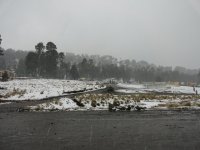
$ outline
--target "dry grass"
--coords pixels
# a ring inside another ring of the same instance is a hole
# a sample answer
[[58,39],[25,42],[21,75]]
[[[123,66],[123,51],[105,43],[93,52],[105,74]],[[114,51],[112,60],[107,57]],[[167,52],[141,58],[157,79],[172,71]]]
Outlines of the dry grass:
[[[84,94],[76,97],[80,102],[82,101],[83,103],[88,102],[86,103],[91,103],[92,106],[95,107],[99,105],[107,105],[108,103],[112,103],[112,105],[117,106],[126,104],[125,105],[132,103],[138,103],[142,100],[148,101],[151,100],[156,100],[166,102],[165,104],[160,104],[156,107],[164,107],[170,109],[179,109],[190,108],[194,106],[200,107],[200,102],[198,103],[194,103],[195,100],[200,99],[200,96],[198,95],[159,95],[148,93],[144,94],[132,94],[122,95],[104,94]],[[109,101],[112,100],[113,102]]]
[[176,108],[180,106],[178,103],[169,103],[168,105],[167,103],[167,108],[171,109],[172,108]]
[[[109,99],[116,100],[129,101],[140,102],[142,100],[174,100],[178,99],[186,101],[198,99],[200,99],[200,96],[198,95],[160,95],[152,94],[146,93],[148,94],[142,94],[126,95],[122,95],[104,94],[85,94],[75,97],[81,102],[82,100],[95,101],[108,101]],[[182,105],[189,106],[190,104],[188,103]]]
[[191,106],[191,102],[189,101],[183,101],[179,103],[181,106]]
[[97,102],[94,100],[92,100],[91,105],[92,107],[96,107],[97,106]]
[[200,107],[200,102],[195,102],[191,105],[194,106]]
[[13,91],[12,91],[8,93],[4,96],[6,98],[17,95],[19,95],[19,97],[23,96],[26,92],[26,90],[15,89],[14,87]]

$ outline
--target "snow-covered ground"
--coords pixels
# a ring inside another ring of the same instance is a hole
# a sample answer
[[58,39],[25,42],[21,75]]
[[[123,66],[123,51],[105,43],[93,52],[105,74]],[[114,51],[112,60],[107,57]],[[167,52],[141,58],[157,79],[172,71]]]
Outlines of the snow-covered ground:
[[[115,100],[114,99],[102,100],[104,101],[100,100],[95,101],[95,105],[93,100],[82,100],[81,103],[85,106],[79,106],[72,100],[68,98],[62,98],[56,101],[50,102],[39,104],[36,106],[31,106],[30,108],[33,110],[43,111],[44,110],[63,110],[67,111],[78,110],[108,110],[109,106],[109,102],[111,104],[113,104]],[[160,105],[158,104],[162,104],[162,102],[156,101],[146,101],[136,102],[132,100],[128,102],[127,102],[123,100],[119,100],[119,106],[121,107],[134,106],[138,106],[145,107],[148,109],[152,109],[150,108]]]
[[103,88],[105,88],[95,82],[91,81],[86,82],[86,81],[67,80],[47,79],[28,79],[26,80],[14,80],[6,82],[0,82],[0,96],[1,96],[0,100],[39,100],[45,98],[58,96],[67,94],[67,92],[76,91],[89,91],[98,89]]
[[0,103],[0,105],[10,104],[12,102],[3,102],[5,103]]
[[79,108],[79,106],[72,100],[68,98],[61,98],[60,100],[46,103],[40,104],[36,106],[31,106],[30,108],[33,110],[70,110],[68,111],[72,110],[75,110]]
[[197,97],[183,96],[176,97],[170,96],[160,96],[152,97],[149,95],[142,95],[144,96],[139,95],[135,96],[128,95],[124,95],[100,94],[84,94],[82,95],[76,96],[75,99],[63,98],[55,100],[51,102],[49,102],[30,107],[31,110],[38,111],[58,110],[67,111],[89,110],[112,110],[116,111],[120,110],[127,111],[131,111],[138,110],[137,107],[148,110],[159,109],[200,109],[200,101]]
[[115,91],[117,92],[126,93],[146,93],[153,92],[168,93],[172,93],[189,94],[196,94],[196,90],[199,95],[200,93],[200,87],[195,87],[195,91],[193,88],[194,87],[186,86],[179,86],[167,85],[159,87],[153,87],[149,88],[146,86],[142,84],[121,84],[121,83],[116,85],[120,88],[122,88]]
[[145,89],[145,86],[142,84],[128,84],[120,83],[116,85],[119,87],[130,89]]
[[[165,85],[153,87],[153,86],[147,88],[147,85],[137,84],[118,84],[117,86],[122,89],[116,91],[126,93],[128,94],[117,95],[109,94],[87,94],[85,93],[74,97],[74,99],[63,98],[59,99],[58,98],[50,102],[31,107],[31,109],[36,110],[107,110],[111,107],[117,110],[136,110],[138,106],[142,108],[149,109],[156,109],[187,108],[191,108],[200,109],[200,95],[195,95],[196,92],[193,87],[185,86],[179,86]],[[100,89],[105,87],[98,83],[93,81],[85,81],[67,80],[45,79],[28,79],[24,80],[14,80],[6,82],[0,82],[0,100],[40,100],[46,98],[54,97],[63,95],[67,95],[71,92],[82,92],[95,90]],[[166,94],[154,94],[150,92],[176,93],[180,93],[180,95],[174,94],[164,95]],[[200,88],[195,87],[198,93],[200,92]],[[185,94],[192,94],[190,95],[183,95]],[[130,94],[132,93],[138,93],[136,94]]]

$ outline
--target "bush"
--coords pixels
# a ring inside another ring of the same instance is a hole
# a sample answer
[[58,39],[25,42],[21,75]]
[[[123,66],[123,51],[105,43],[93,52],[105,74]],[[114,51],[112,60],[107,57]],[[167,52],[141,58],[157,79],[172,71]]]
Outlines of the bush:
[[170,109],[171,108],[175,108],[179,107],[179,104],[175,103],[170,103],[170,105],[169,103],[167,107]]
[[116,111],[116,110],[113,104],[109,103],[108,108],[109,111]]
[[108,86],[107,88],[107,92],[110,93],[114,92],[114,88],[112,86]]
[[181,105],[184,106],[191,106],[191,102],[187,101],[188,102],[182,102]]
[[9,77],[8,73],[6,72],[8,71],[4,71],[4,73],[2,75],[2,80],[3,82],[8,81]]
[[97,102],[94,100],[92,100],[91,105],[92,107],[96,107],[97,106]]
[[116,100],[114,100],[113,105],[114,106],[120,106],[120,102]]

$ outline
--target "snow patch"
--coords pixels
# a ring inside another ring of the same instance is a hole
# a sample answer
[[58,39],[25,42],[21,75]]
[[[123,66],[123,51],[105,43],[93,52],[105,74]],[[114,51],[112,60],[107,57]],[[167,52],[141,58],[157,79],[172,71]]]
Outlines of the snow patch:
[[200,94],[200,87],[195,87],[195,91],[193,88],[194,87],[186,86],[171,86],[173,85],[169,86],[169,85],[158,87],[152,87],[154,86],[147,88],[148,87],[142,84],[123,84],[119,83],[121,84],[117,84],[118,87],[123,89],[119,89],[115,91],[117,92],[126,93],[148,93],[152,92],[165,93],[175,93],[179,94],[177,93],[184,94],[196,94],[196,90],[198,94],[199,92]]
[[58,96],[63,95],[67,95],[68,93],[66,92],[81,91],[88,91],[95,90],[103,88],[105,88],[93,81],[86,81],[68,80],[48,79],[30,79],[26,80],[14,80],[6,82],[0,82],[0,86],[4,90],[0,90],[0,95],[2,96],[1,100],[38,100],[46,98]]
[[52,102],[49,102],[37,105],[38,106],[31,106],[30,108],[34,110],[40,109],[43,110],[53,110],[51,109],[56,110],[74,110],[79,108],[79,106],[77,106],[77,104],[72,100],[68,98],[61,98],[60,100]]

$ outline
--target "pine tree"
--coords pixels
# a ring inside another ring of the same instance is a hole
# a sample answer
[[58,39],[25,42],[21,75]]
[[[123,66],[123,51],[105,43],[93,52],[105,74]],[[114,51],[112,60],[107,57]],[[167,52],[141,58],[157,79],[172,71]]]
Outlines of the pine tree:
[[36,52],[37,56],[38,54],[38,61],[37,59],[38,63],[37,74],[40,76],[42,72],[42,70],[46,69],[44,68],[45,64],[44,51],[45,47],[43,43],[41,42],[39,43],[35,46]]
[[54,77],[52,78],[56,77],[57,71],[57,67],[58,53],[56,49],[57,49],[56,45],[52,42],[48,42],[46,46],[46,51],[47,49],[46,54],[46,69],[47,75],[50,77]]
[[26,69],[27,73],[33,76],[35,76],[37,72],[36,73],[38,65],[38,60],[37,62],[38,58],[38,55],[34,52],[29,52],[27,56],[26,57],[25,61]]
[[[3,49],[0,47],[0,56],[5,54],[3,54]],[[0,36],[0,46],[1,46],[2,39],[0,34]]]
[[4,72],[2,75],[2,80],[3,82],[8,81],[9,77],[8,73],[9,72],[5,71]]
[[79,78],[79,74],[76,64],[75,64],[73,65],[72,66],[70,71],[70,75],[72,79],[77,80]]
[[88,70],[89,65],[87,60],[85,57],[80,64],[79,62],[79,64],[80,76],[84,78],[88,78],[89,76],[89,68]]
[[58,77],[63,79],[65,75],[65,68],[64,57],[64,53],[62,52],[61,51],[58,55]]

